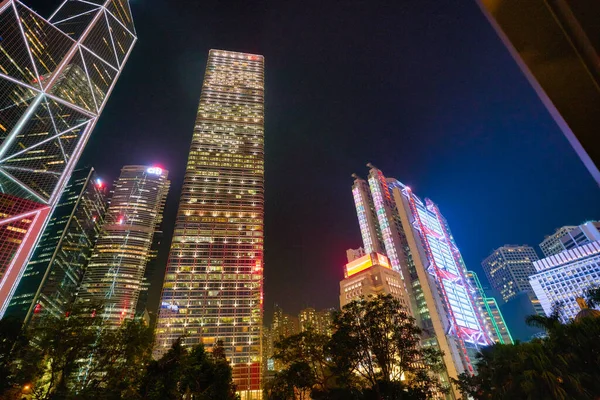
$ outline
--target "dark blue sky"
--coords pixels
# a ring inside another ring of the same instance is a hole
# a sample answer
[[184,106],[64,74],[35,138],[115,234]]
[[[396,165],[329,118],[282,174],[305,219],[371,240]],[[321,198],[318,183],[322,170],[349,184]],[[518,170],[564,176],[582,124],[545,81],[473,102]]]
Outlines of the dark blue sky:
[[[115,179],[122,164],[159,163],[171,171],[173,184],[166,212],[165,231],[171,233],[208,52],[211,48],[260,53],[266,57],[266,175],[265,304],[268,316],[275,302],[291,313],[309,305],[319,308],[338,306],[338,293],[346,249],[361,244],[351,193],[352,172],[365,175],[367,161],[412,187],[419,196],[432,198],[446,216],[469,269],[481,272],[480,261],[494,248],[506,243],[535,245],[559,226],[600,218],[600,191],[547,113],[473,0],[333,1],[262,1],[132,0],[132,7],[139,40],[81,160],[96,167],[107,179]],[[29,4],[49,15],[51,0],[32,0]],[[159,293],[160,281],[152,291]]]

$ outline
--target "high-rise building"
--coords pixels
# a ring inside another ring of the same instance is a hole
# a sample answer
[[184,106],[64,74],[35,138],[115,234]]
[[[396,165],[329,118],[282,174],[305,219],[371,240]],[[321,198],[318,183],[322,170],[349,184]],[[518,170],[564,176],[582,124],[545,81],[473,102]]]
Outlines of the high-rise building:
[[533,263],[539,259],[534,249],[530,246],[506,245],[495,250],[487,257],[482,262],[482,267],[492,287],[501,294],[503,301],[507,302],[514,298],[518,293],[523,292],[533,293],[529,281],[529,276],[536,272]]
[[597,17],[600,13],[600,3],[596,0],[478,0],[482,9],[538,95],[583,162],[600,185],[600,149],[597,138],[597,130],[600,125],[600,113],[594,111],[600,109],[600,30]]
[[134,318],[146,267],[150,258],[154,232],[159,229],[166,197],[169,189],[168,172],[160,167],[132,165],[123,167],[119,177],[115,182],[111,199],[101,231],[84,276],[77,298],[78,302],[95,302],[103,305],[102,317],[107,327],[117,327],[125,319]]
[[128,2],[124,0],[88,1],[66,0],[47,21],[17,0],[7,0],[0,3],[0,79],[1,83],[0,92],[0,317],[2,316],[20,280],[32,253],[96,123],[136,40],[136,36]]
[[535,273],[535,268],[532,264],[539,259],[536,252],[532,247],[524,245],[505,245],[495,250],[487,257],[482,262],[482,267],[493,289],[500,293],[504,303],[514,300],[521,293],[526,293],[536,313],[540,315],[544,315],[544,311],[529,282],[529,276]]
[[[484,321],[466,279],[466,269],[446,221],[435,204],[428,199],[424,202],[412,193],[411,189],[393,178],[386,178],[381,171],[369,164],[370,170],[368,179],[369,191],[376,220],[361,217],[366,209],[363,205],[369,203],[362,196],[360,204],[354,196],[362,232],[376,232],[375,237],[381,237],[391,268],[400,274],[402,285],[408,296],[411,312],[425,333],[423,345],[437,347],[445,353],[443,359],[448,377],[455,378],[462,372],[473,372],[472,360],[479,348],[491,344]],[[359,185],[364,186],[361,179],[355,176],[355,188]]]
[[392,269],[388,258],[384,255],[377,253],[371,253],[347,263],[344,268],[344,278],[340,283],[340,307],[342,308],[349,303],[362,298],[366,299],[370,296],[385,295],[391,295],[400,301],[400,302],[410,314],[410,307],[403,281],[399,272]]
[[[364,254],[369,254],[373,252],[380,253],[385,253],[385,246],[383,242],[382,233],[378,226],[378,219],[368,183],[357,175],[353,174],[352,176],[355,180],[352,189],[353,196],[358,217],[361,235],[363,241],[364,247],[357,250],[363,250]],[[348,259],[350,263],[353,260]]]
[[547,237],[539,244],[545,257],[550,257],[566,250],[570,250],[578,246],[600,240],[600,222],[596,221],[590,221],[578,226],[567,226],[559,228],[554,234]]
[[600,286],[600,241],[595,241],[534,262],[534,266],[537,272],[529,278],[533,289],[540,301],[546,315],[551,315],[556,305],[560,305],[559,314],[562,321],[566,322],[575,317],[580,310],[576,298],[585,297],[587,290]]
[[6,311],[5,316],[15,317],[27,323],[35,316],[40,316],[48,313],[56,316],[64,314],[74,298],[81,281],[106,212],[106,186],[97,176],[93,167],[75,170],[59,201],[37,246]]
[[309,307],[300,311],[298,316],[299,324],[300,331],[303,332],[312,329],[314,330],[317,326],[317,312],[313,307]]
[[263,280],[264,147],[264,58],[258,55],[217,50],[211,50],[209,54],[200,101],[163,288],[161,304],[165,307],[178,307],[178,313],[161,309],[157,323],[155,357],[164,354],[178,337],[184,336],[185,345],[204,344],[210,352],[217,340],[222,340],[233,369],[234,381],[243,400],[260,396],[261,390],[260,377]]
[[561,240],[561,238],[565,237],[570,231],[576,228],[576,226],[564,226],[556,230],[552,235],[546,236],[539,246],[545,258],[546,257],[557,254],[565,250],[564,246]]
[[502,344],[513,344],[513,340],[501,311],[494,297],[487,296],[483,287],[476,273],[472,271],[467,271],[467,278],[474,291],[474,297],[481,313],[485,318],[486,327],[488,331],[488,334],[493,341]]

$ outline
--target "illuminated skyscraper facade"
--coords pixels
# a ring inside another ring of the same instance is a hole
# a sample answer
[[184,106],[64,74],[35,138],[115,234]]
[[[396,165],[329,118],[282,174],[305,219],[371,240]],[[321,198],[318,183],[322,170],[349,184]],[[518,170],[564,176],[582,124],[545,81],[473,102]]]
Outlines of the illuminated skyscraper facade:
[[492,287],[501,294],[503,302],[514,300],[519,293],[526,293],[530,300],[534,309],[537,314],[544,315],[544,311],[529,282],[529,276],[535,273],[534,262],[539,259],[534,249],[531,246],[505,245],[493,251],[487,258],[482,261],[482,266]]
[[546,258],[568,250],[596,241],[600,240],[600,221],[589,221],[578,226],[565,226],[558,229],[554,234],[547,237],[540,243],[540,247]]
[[484,317],[484,320],[489,337],[495,342],[503,344],[513,344],[513,340],[507,325],[504,319],[501,311],[494,297],[487,296],[476,273],[472,271],[467,271],[467,278],[473,290],[473,296],[478,306],[481,313]]
[[156,334],[157,339],[155,357],[165,353],[176,339],[184,335],[185,345],[204,343],[209,351],[217,340],[223,340],[228,358],[232,364],[234,381],[243,399],[260,396],[260,388],[263,264],[264,160],[264,58],[258,55],[217,50],[210,50],[200,101],[163,288]]
[[146,267],[150,259],[154,233],[161,223],[165,200],[169,189],[168,172],[162,168],[135,165],[122,167],[120,176],[114,184],[113,192],[103,226],[84,276],[77,298],[78,302],[95,302],[104,305],[102,317],[107,327],[118,327],[124,319],[134,317],[142,285]]
[[97,177],[93,167],[75,170],[50,218],[47,226],[27,266],[15,293],[11,300],[5,315],[18,318],[26,323],[36,316],[51,314],[56,316],[63,315],[73,300],[80,284],[102,224],[106,210],[106,185]]
[[580,310],[577,300],[578,296],[583,298],[588,290],[600,286],[600,240],[591,242],[546,258],[534,262],[536,273],[529,277],[532,286],[541,303],[546,315],[551,315],[554,310],[555,305],[560,304],[559,315],[562,321],[566,322],[575,317]]
[[[368,227],[368,231],[380,231],[384,246],[392,268],[400,274],[413,316],[426,335],[422,343],[427,346],[436,346],[444,352],[444,362],[448,376],[455,379],[462,372],[473,372],[473,357],[480,347],[493,343],[485,326],[484,317],[480,312],[466,277],[467,272],[458,249],[451,234],[447,223],[435,204],[429,200],[422,201],[409,188],[393,178],[386,178],[381,171],[369,164],[370,170],[368,179],[377,225]],[[360,223],[361,210],[355,195],[355,202]],[[355,188],[360,178],[355,178]]]
[[136,36],[128,2],[124,0],[88,1],[66,0],[47,21],[17,0],[7,0],[0,3],[0,281],[0,317],[2,316],[17,286],[35,246],[70,176],[125,63],[136,40]]

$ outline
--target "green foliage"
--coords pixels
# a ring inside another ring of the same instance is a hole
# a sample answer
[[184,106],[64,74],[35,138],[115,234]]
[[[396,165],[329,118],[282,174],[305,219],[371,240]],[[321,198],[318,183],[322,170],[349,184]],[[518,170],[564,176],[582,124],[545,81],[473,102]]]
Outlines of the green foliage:
[[235,388],[232,382],[232,370],[226,358],[223,343],[218,341],[211,354],[206,352],[202,344],[187,350],[179,339],[164,357],[156,361],[151,359],[153,340],[152,330],[139,320],[127,320],[117,329],[103,328],[98,305],[78,305],[71,309],[67,317],[46,316],[38,320],[27,330],[7,319],[0,321],[0,400],[20,400],[27,384],[27,391],[33,400],[116,400],[123,399],[166,400],[170,399],[219,400],[236,399]]
[[457,383],[463,394],[476,400],[525,399],[597,399],[600,391],[600,318],[584,318],[580,321],[563,324],[559,323],[556,313],[549,317],[537,316],[528,318],[528,322],[547,328],[548,337],[527,343],[517,343],[513,345],[503,345],[499,344],[483,349],[477,361],[478,376],[461,375]]
[[340,312],[335,315],[333,325],[336,334],[329,338],[309,330],[287,338],[276,344],[275,358],[287,366],[265,385],[264,397],[268,400],[284,400],[296,398],[308,398],[326,400],[349,399],[375,399],[379,400],[414,399],[428,399],[447,390],[441,386],[437,373],[442,371],[441,353],[433,348],[423,349],[420,345],[421,332],[412,318],[397,299],[390,296],[379,296],[350,303]]
[[589,307],[593,308],[600,307],[600,287],[592,287],[587,291],[586,296]]
[[200,400],[236,400],[235,389],[232,380],[232,370],[226,359],[222,342],[218,342],[213,349],[213,354],[207,353],[201,344],[194,347],[189,351],[183,347],[181,340],[177,340],[173,345],[169,352],[160,359],[149,364],[139,392],[141,398],[149,400],[191,399]]

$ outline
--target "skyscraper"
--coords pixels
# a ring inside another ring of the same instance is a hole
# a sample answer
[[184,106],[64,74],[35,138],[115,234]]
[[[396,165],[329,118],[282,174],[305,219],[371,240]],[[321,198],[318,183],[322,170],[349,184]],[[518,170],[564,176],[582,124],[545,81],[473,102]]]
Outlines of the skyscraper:
[[52,211],[56,205],[136,40],[135,32],[127,0],[86,1],[66,0],[47,21],[17,0],[7,0],[0,3],[0,131],[0,318],[5,311],[23,273],[26,265]]
[[474,291],[474,297],[482,315],[484,315],[486,326],[490,338],[495,342],[503,344],[512,344],[513,340],[507,325],[504,319],[501,311],[494,297],[487,296],[476,273],[472,271],[467,271],[467,278]]
[[106,210],[106,186],[97,176],[93,168],[75,170],[50,218],[49,222],[14,294],[5,315],[19,318],[27,323],[34,315],[43,315],[47,313],[54,315],[63,315],[73,300],[80,284],[102,224]]
[[559,314],[562,321],[566,322],[577,315],[580,310],[577,300],[578,297],[585,297],[587,290],[600,286],[600,239],[560,253],[534,262],[536,273],[530,276],[531,285],[539,299],[546,315],[550,315],[554,310],[555,305],[560,305]]
[[170,183],[167,179],[168,172],[160,167],[154,167],[133,165],[123,167],[120,175],[114,185],[113,192],[103,226],[84,276],[77,298],[78,302],[100,302],[104,307],[102,316],[107,326],[117,326],[125,319],[134,317],[146,267],[150,258],[154,232],[158,229],[162,219],[162,214]]
[[600,184],[600,150],[597,139],[597,128],[600,124],[600,113],[596,112],[600,107],[600,30],[597,17],[600,13],[600,3],[596,0],[478,0],[484,13],[501,38],[546,107],[596,181]]
[[547,237],[540,243],[540,247],[545,256],[548,257],[573,248],[589,243],[600,240],[600,222],[589,221],[578,226],[567,226],[559,228],[555,233]]
[[540,248],[545,257],[557,254],[565,250],[564,246],[561,240],[566,235],[572,230],[576,228],[576,226],[563,226],[555,231],[552,235],[546,236],[544,239],[539,245]]
[[482,261],[482,266],[491,285],[496,291],[500,292],[503,301],[506,302],[513,300],[519,293],[527,293],[537,314],[543,315],[543,310],[529,282],[529,276],[535,273],[535,269],[533,263],[539,259],[534,249],[529,246],[505,245],[493,251],[487,258]]
[[[369,193],[377,219],[360,217],[366,212],[364,196],[360,197],[360,203],[354,195],[361,232],[376,232],[375,236],[381,238],[392,269],[399,273],[410,302],[410,308],[418,324],[425,331],[424,345],[437,347],[444,352],[443,360],[449,377],[454,378],[464,371],[473,372],[472,360],[479,348],[492,343],[485,327],[484,317],[480,312],[466,278],[466,269],[446,221],[434,203],[427,199],[424,203],[409,188],[393,178],[386,178],[381,171],[369,164],[370,170],[368,179]],[[354,187],[364,186],[356,175]]]
[[232,364],[234,380],[243,400],[260,396],[260,383],[263,271],[264,153],[264,58],[258,55],[218,50],[211,50],[209,54],[172,243],[162,293],[161,307],[157,327],[156,357],[163,354],[179,336],[185,335],[184,342],[189,345],[204,343],[209,352],[217,340],[223,340],[228,358]]

